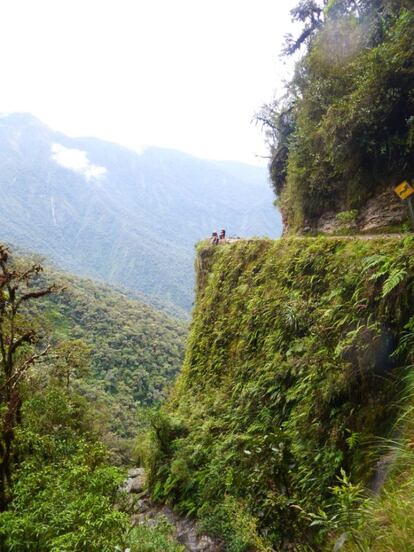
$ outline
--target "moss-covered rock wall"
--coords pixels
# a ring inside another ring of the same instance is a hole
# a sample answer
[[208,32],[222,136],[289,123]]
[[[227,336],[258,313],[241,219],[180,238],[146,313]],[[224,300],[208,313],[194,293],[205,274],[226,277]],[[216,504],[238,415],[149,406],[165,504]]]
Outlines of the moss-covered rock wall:
[[197,298],[184,366],[168,404],[154,421],[148,462],[153,497],[174,504],[179,510],[199,517],[208,531],[223,536],[226,550],[320,550],[332,536],[323,520],[332,514],[342,494],[352,501],[353,485],[371,486],[380,452],[379,438],[395,434],[394,423],[404,406],[406,365],[410,362],[407,337],[414,328],[414,238],[343,239],[322,237],[315,239],[288,238],[276,241],[257,240],[216,247],[200,245],[197,262]]

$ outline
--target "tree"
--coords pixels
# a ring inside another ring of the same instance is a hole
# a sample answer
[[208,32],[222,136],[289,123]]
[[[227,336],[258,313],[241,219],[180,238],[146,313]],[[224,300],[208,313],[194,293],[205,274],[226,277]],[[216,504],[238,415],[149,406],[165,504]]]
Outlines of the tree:
[[22,385],[27,378],[28,370],[49,351],[48,343],[40,347],[44,336],[40,328],[32,321],[28,321],[24,314],[27,304],[58,290],[54,284],[43,288],[39,286],[39,275],[43,270],[41,265],[36,263],[29,266],[20,266],[11,259],[10,252],[7,247],[0,245],[0,511],[4,510],[10,498],[12,467],[17,458],[14,448],[15,431],[21,420],[22,394]]
[[324,12],[323,8],[317,0],[300,0],[299,4],[290,12],[293,20],[304,24],[302,31],[298,38],[294,39],[289,33],[286,38],[285,54],[289,55],[293,54],[300,49],[303,44],[308,44],[315,33],[323,24],[324,16],[323,18]]
[[79,378],[86,377],[90,371],[90,364],[91,346],[80,339],[61,342],[54,348],[55,358],[52,371],[53,376],[61,383],[65,383],[67,390],[69,390],[71,378]]
[[262,106],[261,110],[256,114],[256,122],[260,124],[265,132],[267,141],[270,151],[270,171],[273,187],[276,195],[280,195],[286,180],[287,166],[289,147],[289,141],[295,128],[294,111],[294,101],[288,97],[284,103],[276,100],[272,103]]

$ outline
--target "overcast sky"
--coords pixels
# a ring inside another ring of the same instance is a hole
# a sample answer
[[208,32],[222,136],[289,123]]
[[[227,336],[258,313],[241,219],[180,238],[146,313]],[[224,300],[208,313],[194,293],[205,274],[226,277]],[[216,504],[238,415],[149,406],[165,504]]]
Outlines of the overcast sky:
[[282,91],[282,81],[289,75],[289,69],[279,57],[284,35],[292,29],[289,12],[298,0],[0,0],[0,112],[27,111],[37,116],[53,128],[73,136],[90,135],[110,140],[137,149],[144,145],[153,145],[178,149],[201,157],[257,162],[259,155],[266,155],[262,134],[251,122],[255,112],[278,91]]

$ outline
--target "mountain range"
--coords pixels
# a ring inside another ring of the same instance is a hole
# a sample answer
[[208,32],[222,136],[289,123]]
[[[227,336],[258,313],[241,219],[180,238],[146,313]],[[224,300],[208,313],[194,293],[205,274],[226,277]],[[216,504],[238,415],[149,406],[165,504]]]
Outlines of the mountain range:
[[95,138],[73,138],[52,130],[30,114],[14,113],[0,116],[0,195],[1,241],[46,255],[56,264],[66,270],[144,294],[149,302],[188,312],[191,306],[193,293],[193,256],[195,242],[210,235],[212,231],[226,228],[229,235],[275,237],[281,234],[281,217],[272,204],[273,196],[267,181],[267,169],[234,162],[202,160],[177,151],[157,148],[148,148],[139,152]]

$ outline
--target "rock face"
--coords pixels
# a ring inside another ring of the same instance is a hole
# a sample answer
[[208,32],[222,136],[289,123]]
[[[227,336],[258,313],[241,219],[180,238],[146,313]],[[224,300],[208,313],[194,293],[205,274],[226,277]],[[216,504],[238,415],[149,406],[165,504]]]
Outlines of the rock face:
[[336,212],[330,211],[321,216],[318,221],[317,225],[317,229],[318,233],[330,234],[338,232],[340,229],[340,224],[336,218]]
[[136,525],[142,524],[152,527],[166,520],[175,528],[177,541],[184,546],[185,550],[189,552],[221,552],[224,550],[222,544],[215,541],[206,535],[201,534],[196,522],[186,517],[180,516],[164,505],[156,504],[152,501],[146,489],[146,482],[145,471],[142,467],[128,471],[128,477],[120,489],[129,495],[129,504],[131,511],[131,524]]
[[370,485],[372,490],[374,494],[379,494],[384,485],[384,484],[391,469],[397,458],[397,450],[392,449],[380,458],[376,464],[374,476]]
[[382,229],[400,225],[408,221],[407,207],[404,202],[400,200],[392,190],[387,190],[382,193],[370,199],[357,215],[356,220],[348,225],[341,224],[337,217],[337,213],[333,211],[329,211],[323,214],[318,220],[316,224],[317,233],[332,234],[347,230],[351,232],[366,233],[375,232]]
[[144,524],[150,526],[154,526],[166,519],[169,523],[175,527],[177,541],[184,546],[186,551],[191,552],[219,552],[223,549],[220,544],[215,542],[209,537],[200,533],[196,522],[188,518],[179,516],[166,506],[158,506],[147,499],[137,501],[136,509],[138,512],[133,515],[131,519],[133,525]]
[[358,220],[358,225],[361,231],[368,232],[385,226],[392,226],[400,224],[407,220],[407,211],[404,202],[399,199],[393,191],[386,191],[381,194],[373,198],[368,201]]
[[122,490],[129,494],[132,493],[140,493],[144,492],[146,487],[146,483],[145,470],[142,468],[138,468],[128,471],[128,477],[124,483],[121,489]]

